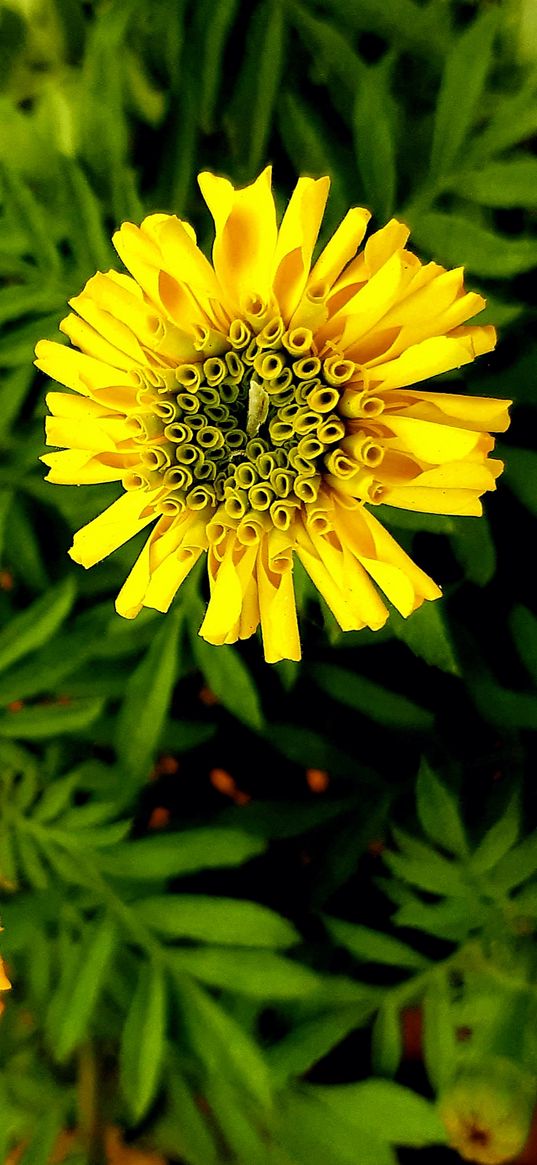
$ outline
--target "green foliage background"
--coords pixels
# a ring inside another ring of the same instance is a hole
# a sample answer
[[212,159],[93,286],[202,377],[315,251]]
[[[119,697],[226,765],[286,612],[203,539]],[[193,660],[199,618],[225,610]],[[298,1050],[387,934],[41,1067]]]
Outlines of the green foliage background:
[[[537,459],[531,429],[535,416],[537,33],[531,0],[467,4],[447,0],[258,0],[6,0],[0,6],[0,773],[0,866],[4,952],[15,986],[0,1025],[0,1160],[23,1142],[22,1165],[46,1165],[59,1128],[81,1124],[86,1140],[71,1162],[103,1163],[102,1127],[112,1121],[184,1165],[391,1165],[447,1138],[433,1102],[467,1054],[493,1065],[499,1032],[535,1015],[536,846],[533,777],[537,720],[537,610],[531,561],[537,509]],[[271,159],[282,208],[299,173],[332,176],[326,235],[352,204],[368,205],[381,226],[393,212],[409,224],[418,254],[467,269],[467,283],[489,299],[481,320],[500,326],[498,351],[442,381],[452,390],[515,398],[514,426],[500,448],[508,466],[483,519],[427,516],[382,508],[381,519],[443,587],[445,598],[404,621],[394,613],[384,631],[342,634],[299,574],[303,664],[264,665],[259,642],[212,649],[197,637],[205,593],[202,571],[186,583],[168,617],[145,610],[132,625],[115,616],[112,601],[139,549],[133,542],[86,574],[66,557],[72,534],[115,496],[109,487],[58,487],[42,481],[44,379],[32,367],[34,343],[55,338],[67,301],[95,270],[119,264],[108,240],[117,223],[158,209],[191,219],[208,248],[208,216],[197,191],[196,173],[207,167],[244,184]],[[404,1060],[401,1013],[417,1003],[423,1007],[425,1072]],[[529,1038],[517,1058],[535,1082],[537,1049]],[[308,769],[327,771],[328,787],[315,793]],[[215,768],[232,775],[231,797],[219,788]],[[461,1026],[472,1030],[469,1046],[456,1043]]]

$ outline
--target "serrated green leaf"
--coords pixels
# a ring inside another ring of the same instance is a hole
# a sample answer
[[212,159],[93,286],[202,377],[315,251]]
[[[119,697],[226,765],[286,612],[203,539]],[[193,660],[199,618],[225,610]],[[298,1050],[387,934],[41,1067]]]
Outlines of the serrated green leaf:
[[198,666],[202,672],[208,684],[224,705],[233,715],[255,731],[263,731],[264,720],[257,688],[246,666],[235,647],[227,645],[215,647],[207,643],[196,634],[192,640],[193,652]]
[[203,895],[184,895],[174,894],[143,899],[136,902],[137,915],[153,930],[167,938],[190,938],[207,942],[258,947],[285,948],[299,941],[299,934],[286,919],[258,903]]
[[467,843],[464,827],[459,812],[456,799],[439,780],[424,758],[418,774],[416,792],[417,811],[422,828],[430,840],[459,857],[464,857],[467,853]]
[[203,983],[253,998],[289,1000],[307,998],[315,994],[322,981],[312,970],[279,954],[267,951],[238,948],[228,949],[209,946],[190,950],[175,948],[169,952],[168,959],[169,964],[177,974],[189,974]]
[[353,114],[354,147],[357,164],[364,190],[366,204],[374,211],[381,223],[388,220],[393,210],[396,192],[396,173],[394,115],[389,87],[389,75],[384,61],[379,65],[368,67],[363,65],[358,77],[358,85]]
[[[442,857],[429,847],[418,845],[413,841],[413,853],[393,853],[387,850],[381,857],[396,876],[415,885],[419,888],[440,895],[469,896],[470,890],[463,879],[461,872],[456,863]],[[398,842],[402,831],[395,831]]]
[[66,998],[64,1009],[57,1025],[55,1053],[59,1061],[67,1059],[85,1036],[107,976],[116,944],[117,930],[115,923],[106,915],[102,919],[88,929],[75,966],[71,990]]
[[430,168],[433,178],[450,173],[465,141],[468,136],[477,113],[488,70],[491,63],[493,42],[498,26],[498,13],[494,10],[484,10],[455,41],[446,61],[434,121]]
[[428,965],[428,960],[399,939],[364,926],[329,917],[324,917],[324,922],[335,941],[349,950],[354,957],[362,961],[414,969],[422,969]]
[[178,670],[178,642],[182,616],[182,608],[178,607],[163,619],[144,658],[136,668],[127,684],[125,698],[118,716],[116,742],[118,761],[128,780],[135,786],[147,779],[169,707]]
[[150,961],[142,966],[122,1034],[119,1059],[120,1077],[120,1086],[134,1121],[138,1123],[147,1111],[158,1089],[164,1061],[166,1028],[166,1002],[164,982],[161,970]]
[[469,271],[482,277],[507,278],[532,270],[537,264],[537,241],[529,236],[507,236],[491,230],[460,216],[441,211],[430,211],[413,218],[413,238],[417,247],[422,248],[436,260],[450,267],[463,265]]
[[429,1144],[445,1144],[447,1139],[446,1131],[432,1102],[403,1086],[392,1081],[371,1079],[360,1083],[336,1086],[313,1086],[310,1090],[337,1118],[342,1119],[372,1135],[396,1145],[405,1145],[420,1147]]
[[520,823],[520,808],[518,795],[514,794],[500,818],[488,829],[480,843],[471,856],[470,862],[471,870],[478,874],[485,873],[494,867],[515,844],[519,835]]
[[75,586],[72,578],[68,577],[12,619],[9,624],[0,631],[0,670],[4,670],[25,655],[41,646],[50,639],[68,615],[75,598]]
[[111,875],[136,881],[171,878],[205,869],[239,865],[264,851],[266,843],[262,838],[237,830],[218,828],[200,828],[181,832],[131,841],[128,845],[118,845],[113,852],[101,856],[101,866]]
[[421,902],[416,896],[400,905],[393,917],[394,925],[420,930],[426,934],[450,941],[461,943],[465,941],[472,930],[482,929],[486,916],[482,904],[476,901],[472,902],[465,898],[450,898],[436,904]]
[[425,603],[406,620],[397,611],[391,611],[390,624],[397,638],[406,643],[413,652],[427,663],[453,675],[460,675],[460,667],[455,652],[445,614],[438,603]]
[[415,730],[426,731],[433,727],[434,717],[432,713],[398,694],[388,690],[371,680],[331,664],[316,664],[311,669],[311,674],[320,687],[334,699],[357,710],[377,723],[390,726]]

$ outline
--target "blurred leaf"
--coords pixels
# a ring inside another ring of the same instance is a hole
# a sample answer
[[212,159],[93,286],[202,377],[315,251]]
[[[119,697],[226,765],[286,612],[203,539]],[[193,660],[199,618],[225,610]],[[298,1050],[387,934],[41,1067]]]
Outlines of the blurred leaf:
[[402,852],[398,853],[386,851],[382,854],[383,860],[395,875],[416,885],[421,889],[440,895],[452,894],[457,897],[468,897],[471,891],[464,881],[459,866],[453,861],[443,857],[430,847],[404,834],[401,829],[394,830],[394,835]]
[[[277,749],[294,762],[304,768],[313,767],[335,774],[351,776],[357,772],[357,762],[351,755],[335,745],[327,738],[314,731],[297,724],[272,723],[268,727],[267,736]],[[361,769],[359,775],[365,775]]]
[[217,648],[203,641],[197,634],[192,637],[193,652],[197,663],[207,683],[223,704],[233,715],[255,731],[263,731],[264,721],[258,691],[250,674],[237,649],[227,644]]
[[506,484],[510,487],[517,497],[532,513],[537,515],[537,453],[529,449],[510,448],[505,450],[506,466],[504,477]]
[[403,1055],[403,1044],[402,1023],[397,1003],[392,1003],[389,998],[379,1009],[373,1025],[372,1034],[372,1066],[375,1073],[387,1077],[393,1077],[396,1073]]
[[389,219],[393,211],[396,192],[396,170],[393,102],[391,98],[389,86],[390,73],[384,60],[380,65],[368,67],[364,65],[360,71],[353,115],[354,146],[358,168],[363,185],[366,204],[373,209],[381,224]]
[[173,1070],[166,1072],[165,1083],[167,1091],[164,1112],[152,1126],[152,1140],[157,1148],[169,1155],[180,1153],[192,1165],[219,1165],[219,1156],[212,1130],[201,1112],[195,1095],[186,1079],[174,1066]]
[[132,785],[140,784],[147,778],[169,707],[179,666],[178,655],[179,633],[182,621],[182,609],[178,607],[163,619],[144,658],[136,668],[127,684],[125,698],[118,716],[116,744],[119,763]]
[[490,874],[491,881],[501,891],[508,891],[520,885],[534,875],[537,870],[537,831],[527,837],[503,856]]
[[37,740],[66,733],[77,732],[90,725],[99,718],[103,708],[103,701],[96,699],[81,699],[65,704],[48,703],[23,708],[19,711],[8,711],[0,714],[0,737],[8,737],[18,739]]
[[233,99],[232,116],[235,121],[235,134],[244,162],[248,175],[254,176],[261,166],[266,153],[275,104],[281,85],[283,64],[284,12],[282,0],[262,0],[253,9],[236,89]]
[[434,719],[433,714],[402,696],[386,689],[373,681],[331,664],[316,664],[311,667],[311,674],[320,687],[334,699],[355,709],[378,723],[394,727],[425,731],[433,727]]
[[208,1078],[220,1072],[233,1079],[265,1109],[271,1109],[272,1097],[268,1069],[260,1050],[236,1020],[202,988],[188,978],[182,977],[178,984],[180,991],[184,1028],[191,1045],[204,1067]]
[[59,264],[58,252],[54,243],[46,213],[28,186],[4,160],[0,165],[0,177],[9,203],[21,224],[27,232],[32,256],[39,268],[49,276],[58,270]]
[[259,947],[285,948],[296,943],[300,936],[293,926],[285,919],[271,910],[255,902],[242,901],[230,898],[210,897],[202,894],[190,895],[175,894],[138,900],[136,906],[137,915],[153,930],[167,938],[190,938],[208,942]]
[[410,0],[391,0],[390,5],[379,5],[376,0],[361,0],[360,4],[349,4],[348,0],[324,0],[324,6],[341,19],[343,26],[374,33],[426,58],[428,63],[430,59],[444,56],[450,45],[449,11],[447,7],[434,4],[422,5]]
[[101,857],[101,865],[109,874],[130,880],[165,879],[205,869],[239,865],[264,851],[266,843],[261,839],[240,831],[221,828],[200,828],[181,832],[131,841],[128,845],[114,847],[114,851]]
[[165,1009],[166,1003],[164,983],[161,970],[152,961],[142,966],[127,1017],[121,1040],[120,1055],[120,1085],[133,1119],[136,1123],[144,1116],[157,1091],[162,1070],[165,1050]]
[[521,659],[534,683],[537,687],[537,617],[527,608],[518,604],[512,611],[509,622],[514,641]]
[[491,8],[482,12],[457,39],[447,58],[436,108],[430,166],[432,176],[436,177],[450,172],[468,135],[479,107],[488,70],[491,63],[493,43],[498,26],[498,12]]
[[356,958],[361,961],[414,969],[422,969],[428,965],[428,960],[399,939],[364,926],[325,916],[324,921],[330,933],[338,945],[342,945]]
[[190,950],[175,948],[169,952],[168,962],[177,974],[186,973],[209,985],[254,998],[274,1000],[289,1000],[305,998],[314,995],[321,982],[315,972],[283,956],[269,951],[234,948],[229,950],[209,946]]
[[473,872],[479,874],[485,873],[494,867],[515,844],[518,838],[520,827],[520,809],[518,795],[514,795],[509,801],[504,812],[492,826],[488,829],[479,845],[471,855],[470,866]]
[[64,1122],[64,1115],[59,1106],[40,1113],[28,1143],[24,1148],[22,1154],[18,1160],[18,1165],[47,1165],[51,1158],[51,1154],[57,1137]]
[[311,13],[304,4],[293,2],[289,6],[289,15],[304,43],[310,50],[317,75],[320,65],[328,83],[332,82],[344,90],[346,101],[355,94],[359,77],[364,67],[361,59],[354,50],[345,31],[339,29],[335,23],[320,19]]
[[484,516],[474,520],[471,518],[463,523],[459,523],[455,531],[451,536],[451,544],[454,552],[469,581],[480,586],[485,586],[490,582],[494,575],[496,567],[496,550],[488,522]]
[[439,211],[429,211],[413,219],[412,224],[414,241],[437,261],[451,267],[462,265],[470,272],[484,277],[507,278],[532,270],[537,264],[537,241],[529,236],[509,236],[500,234],[457,215]]
[[[332,1111],[323,1102],[314,1089],[302,1086],[285,1092],[278,1103],[277,1117],[278,1139],[292,1154],[293,1165],[309,1165],[320,1160],[330,1165],[357,1165],[357,1132],[355,1126]],[[396,1165],[396,1159],[383,1136],[371,1135],[361,1128],[359,1134],[360,1165]]]
[[342,167],[338,164],[327,124],[322,122],[318,114],[299,97],[289,90],[284,90],[280,99],[278,110],[279,131],[283,145],[297,173],[306,173],[314,177],[320,177],[327,174],[331,176],[332,182],[329,209],[333,220],[342,218],[347,208],[346,204],[347,200],[343,188]]
[[458,1049],[456,1045],[455,1026],[451,1010],[447,976],[441,972],[430,980],[423,999],[423,1040],[424,1060],[429,1078],[436,1092],[440,1093],[452,1078],[457,1062]]
[[114,252],[104,225],[101,205],[82,168],[73,160],[64,156],[61,162],[69,208],[73,222],[72,236],[73,244],[79,247],[83,244],[89,276],[92,269],[107,270],[114,260]]
[[468,851],[466,836],[457,803],[457,799],[436,776],[426,761],[422,759],[417,779],[416,792],[417,811],[421,825],[428,838],[449,852],[459,857],[464,857]]
[[392,1081],[371,1079],[355,1084],[325,1087],[321,1086],[310,1087],[311,1092],[321,1100],[337,1118],[344,1120],[364,1131],[396,1145],[406,1145],[420,1147],[429,1144],[442,1144],[446,1142],[446,1132],[433,1103],[407,1088]]
[[283,1086],[290,1078],[302,1076],[312,1068],[316,1062],[324,1057],[352,1031],[363,1024],[369,1016],[374,1005],[369,1002],[344,1005],[330,1012],[299,1023],[281,1039],[270,1046],[267,1053],[267,1060],[271,1074],[276,1086]]
[[403,618],[396,610],[390,613],[390,624],[397,638],[406,643],[415,654],[427,663],[453,675],[460,675],[460,669],[451,638],[446,617],[443,610],[439,604],[426,602],[408,618]]
[[75,596],[75,586],[72,577],[66,577],[63,581],[49,591],[19,614],[15,615],[7,626],[0,631],[0,670],[5,669],[29,652],[38,648],[53,636],[55,632],[65,619],[73,604]]
[[239,6],[239,0],[210,0],[210,3],[198,3],[196,7],[196,16],[200,23],[200,39],[203,53],[200,74],[199,109],[198,115],[201,127],[205,134],[214,131],[214,114],[225,68],[224,56],[228,39],[232,33]]
[[537,75],[534,71],[528,75],[526,83],[516,87],[513,93],[503,93],[501,99],[493,99],[492,115],[487,125],[472,142],[467,144],[466,165],[479,165],[493,156],[531,138],[537,130]]
[[453,176],[452,187],[454,191],[466,198],[490,207],[537,207],[537,159],[529,155],[521,155],[505,161],[492,162],[474,171],[461,171]]
[[107,977],[111,960],[116,946],[117,931],[115,925],[107,915],[87,930],[75,967],[71,990],[65,1000],[65,1006],[57,1026],[56,1035],[55,1053],[59,1061],[66,1060],[85,1036],[100,994]]

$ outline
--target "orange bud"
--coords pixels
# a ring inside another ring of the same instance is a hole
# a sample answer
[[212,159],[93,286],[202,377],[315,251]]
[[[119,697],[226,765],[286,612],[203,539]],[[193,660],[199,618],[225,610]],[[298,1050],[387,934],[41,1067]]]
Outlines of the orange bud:
[[325,792],[329,785],[330,781],[329,774],[324,770],[313,768],[308,768],[306,771],[306,780],[310,791],[317,794]]

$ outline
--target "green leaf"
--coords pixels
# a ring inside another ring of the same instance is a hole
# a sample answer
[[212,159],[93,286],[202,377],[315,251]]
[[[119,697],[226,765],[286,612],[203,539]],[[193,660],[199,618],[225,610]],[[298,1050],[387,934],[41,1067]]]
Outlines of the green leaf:
[[395,155],[394,114],[389,86],[389,74],[384,60],[380,65],[362,67],[358,76],[358,85],[353,114],[354,145],[357,164],[364,190],[366,204],[372,208],[381,222],[387,221],[392,213],[396,194],[396,164]]
[[376,722],[387,726],[425,731],[432,728],[434,721],[433,714],[402,696],[386,689],[375,682],[334,665],[326,664],[316,664],[311,669],[311,674],[318,684],[324,690],[334,699],[359,711]]
[[178,670],[178,642],[182,616],[182,609],[178,607],[163,619],[144,658],[136,668],[127,684],[125,698],[118,717],[116,743],[118,758],[121,767],[132,784],[139,784],[147,779],[168,711]]
[[59,256],[53,241],[53,236],[44,206],[40,204],[26,183],[19,177],[14,169],[3,160],[0,166],[0,174],[6,195],[21,224],[27,231],[32,255],[40,269],[49,277],[51,272],[57,271],[59,266]]
[[70,991],[66,997],[64,1008],[56,1028],[55,1054],[60,1061],[67,1059],[85,1036],[100,995],[107,978],[112,957],[116,948],[117,930],[113,921],[106,914],[99,922],[88,929],[75,967]]
[[338,747],[330,740],[316,732],[299,724],[270,723],[267,729],[267,737],[278,750],[302,768],[313,767],[347,777],[357,769],[356,761],[351,754]]
[[436,1092],[440,1093],[453,1076],[457,1062],[457,1055],[461,1053],[456,1044],[454,1017],[451,1009],[448,983],[446,974],[441,972],[430,980],[422,1002],[423,1014],[423,1038],[424,1060],[429,1078]]
[[520,827],[520,811],[519,798],[516,793],[510,800],[503,814],[486,832],[481,842],[471,856],[470,865],[473,872],[481,875],[493,868],[515,844],[518,838]]
[[504,450],[506,465],[504,480],[517,497],[532,513],[537,515],[537,453],[529,449],[510,448]]
[[403,1041],[402,1024],[398,1004],[388,998],[385,1003],[380,1007],[372,1028],[372,1065],[374,1072],[382,1076],[391,1077],[395,1076],[403,1055]]
[[363,62],[354,50],[346,33],[333,22],[320,19],[312,14],[303,4],[293,2],[289,7],[289,16],[308,49],[315,64],[316,74],[322,66],[323,80],[327,77],[328,82],[332,81],[345,91],[345,97],[350,97],[355,93],[360,73],[363,68]]
[[490,876],[491,880],[495,886],[502,891],[509,891],[533,876],[537,870],[537,830],[508,851],[495,867]]
[[416,655],[432,666],[436,666],[449,674],[460,675],[460,668],[450,634],[449,627],[444,611],[439,604],[429,602],[424,604],[408,618],[403,618],[397,611],[391,611],[390,624],[397,638],[404,642]]
[[396,1160],[383,1136],[371,1136],[362,1128],[357,1136],[356,1127],[331,1111],[313,1089],[302,1087],[292,1090],[288,1089],[279,1100],[276,1116],[279,1142],[289,1150],[293,1165],[311,1165],[321,1161],[331,1165],[357,1165],[357,1143],[359,1146],[359,1165],[396,1165]]
[[464,827],[458,809],[456,799],[440,781],[423,758],[417,778],[416,796],[418,816],[423,829],[429,839],[456,856],[463,857],[467,854],[467,843]]
[[134,1122],[140,1121],[148,1109],[157,1092],[161,1075],[165,1050],[166,1023],[165,1012],[166,1003],[164,983],[161,970],[150,961],[140,969],[137,984],[128,1013],[121,1040],[119,1064],[120,1070],[120,1085]]
[[216,647],[207,643],[196,634],[192,640],[193,651],[197,664],[209,686],[228,710],[237,718],[255,731],[263,731],[264,721],[257,688],[246,666],[236,648],[226,645]]
[[509,622],[513,637],[520,657],[533,681],[537,687],[537,617],[527,608],[518,604],[512,611]]
[[324,921],[330,933],[337,943],[343,946],[361,961],[376,963],[420,970],[428,965],[428,960],[399,939],[364,926],[325,916]]
[[238,98],[245,106],[245,150],[247,171],[253,175],[258,171],[265,156],[276,101],[282,80],[284,23],[283,6],[280,0],[266,0],[254,7],[238,90]]
[[498,15],[496,10],[486,10],[459,36],[447,58],[435,114],[430,170],[433,177],[449,174],[468,136],[479,109],[487,74],[491,63],[493,42],[498,26]]
[[104,706],[103,701],[95,699],[72,700],[68,705],[57,704],[38,705],[24,708],[17,712],[5,712],[0,715],[0,736],[18,739],[37,740],[72,732],[77,732],[91,725],[100,715]]
[[18,1165],[46,1165],[50,1161],[55,1142],[65,1120],[64,1114],[60,1106],[56,1105],[50,1109],[34,1115],[34,1130],[18,1161]]
[[319,1085],[309,1090],[322,1101],[336,1118],[347,1121],[354,1126],[393,1144],[420,1147],[430,1144],[446,1144],[447,1134],[433,1104],[411,1090],[391,1081],[370,1079],[356,1084],[324,1087]]
[[271,910],[255,902],[241,901],[231,898],[176,894],[164,896],[157,896],[137,901],[136,907],[137,915],[153,930],[167,938],[191,938],[207,942],[258,947],[285,948],[299,941],[300,935],[289,922]]
[[164,1113],[152,1126],[152,1139],[157,1147],[165,1152],[167,1156],[180,1154],[191,1165],[219,1165],[219,1153],[208,1122],[202,1114],[196,1101],[196,1097],[184,1076],[174,1067],[172,1071],[166,1073],[166,1086],[167,1090]]
[[277,1086],[283,1086],[290,1078],[304,1075],[321,1059],[347,1036],[350,1032],[364,1024],[374,1007],[373,1002],[365,1002],[344,1005],[328,1013],[300,1023],[281,1039],[270,1046],[266,1054],[272,1078]]
[[271,1109],[272,1096],[268,1069],[260,1050],[236,1020],[218,1003],[193,981],[182,976],[178,984],[180,994],[185,1032],[196,1055],[205,1068],[207,1076],[211,1079],[215,1074],[224,1073],[232,1078],[265,1109]]
[[507,236],[491,230],[458,215],[440,211],[431,211],[412,218],[414,244],[422,248],[436,260],[450,267],[463,265],[468,271],[483,277],[506,278],[529,271],[537,265],[537,241],[529,236]]
[[470,171],[461,171],[453,177],[452,187],[459,195],[487,206],[496,207],[519,207],[533,208],[537,207],[537,159],[529,155],[521,155],[505,161],[492,162],[476,170]]
[[281,955],[266,951],[239,948],[225,949],[207,946],[190,950],[175,948],[169,952],[168,961],[176,974],[186,973],[207,984],[256,999],[287,1000],[306,998],[316,993],[322,981],[312,970]]
[[486,911],[480,901],[471,901],[467,898],[450,898],[436,904],[425,903],[413,896],[399,907],[392,919],[395,925],[420,930],[426,934],[450,941],[462,943],[472,930],[478,930],[482,928],[486,919]]
[[421,889],[437,894],[467,897],[471,892],[463,879],[459,866],[453,861],[443,857],[430,847],[409,837],[399,829],[393,829],[394,835],[402,853],[394,853],[386,850],[381,857],[396,876],[412,883]]
[[490,582],[494,575],[496,567],[496,552],[494,543],[486,517],[475,518],[469,518],[458,524],[456,530],[451,536],[451,544],[456,557],[465,573],[465,577],[474,584],[484,586]]
[[215,108],[225,69],[224,55],[237,13],[239,0],[210,0],[210,4],[200,2],[196,7],[196,15],[200,23],[200,42],[202,53],[199,78],[198,114],[200,127],[204,133],[210,133],[214,131]]
[[40,647],[52,637],[67,616],[73,604],[75,596],[75,586],[71,577],[67,577],[60,583],[49,590],[21,613],[13,617],[8,625],[0,631],[0,670],[7,668],[23,656]]
[[205,869],[239,865],[264,851],[266,844],[264,840],[236,829],[212,828],[200,828],[187,831],[135,840],[125,845],[118,845],[113,852],[101,856],[101,866],[111,875],[136,881],[171,878]]
[[536,76],[533,71],[525,84],[516,86],[511,94],[503,92],[501,100],[494,102],[491,118],[487,125],[473,141],[467,144],[466,165],[478,166],[491,157],[531,138],[537,130]]

